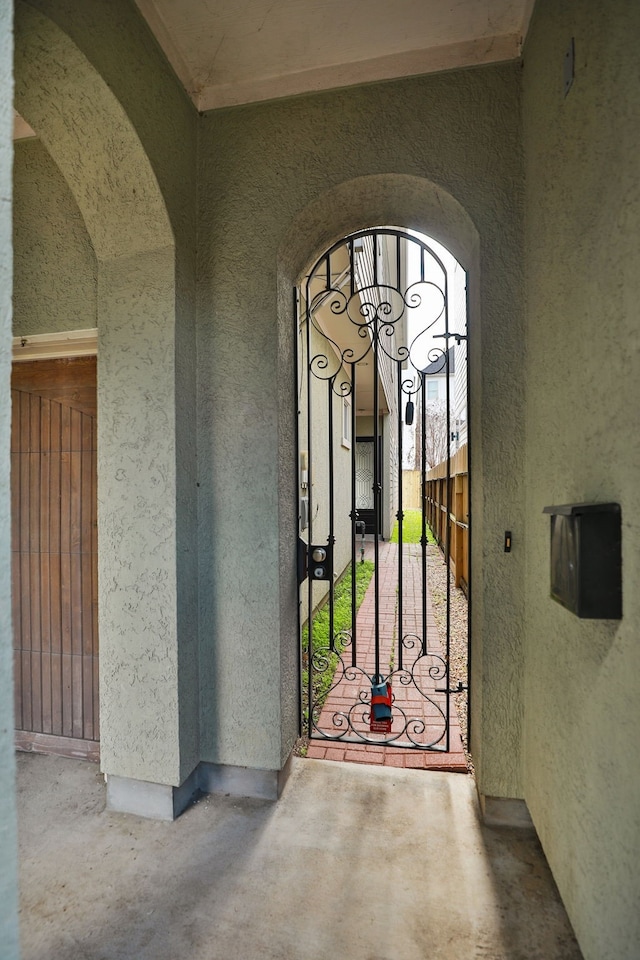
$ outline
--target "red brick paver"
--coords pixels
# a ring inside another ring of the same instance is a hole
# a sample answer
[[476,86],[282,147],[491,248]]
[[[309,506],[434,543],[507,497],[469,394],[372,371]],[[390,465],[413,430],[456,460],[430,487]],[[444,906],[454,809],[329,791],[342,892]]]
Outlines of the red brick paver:
[[[419,744],[436,742],[445,728],[441,711],[446,709],[446,695],[435,691],[443,687],[442,670],[443,645],[434,619],[429,595],[426,602],[427,656],[421,656],[423,605],[422,600],[421,551],[420,545],[411,544],[403,546],[402,635],[405,639],[402,651],[403,674],[396,673],[391,677],[394,700],[392,735],[397,734],[400,742],[409,742],[405,725]],[[386,738],[368,731],[368,704],[358,705],[359,697],[370,695],[370,678],[375,672],[375,579],[373,577],[357,616],[355,638],[357,669],[349,673],[353,651],[350,647],[341,655],[345,670],[341,680],[337,682],[343,669],[339,666],[318,722],[318,729],[333,737],[341,730],[337,725],[348,711],[356,731],[372,741]],[[316,759],[335,760],[410,768],[467,772],[455,704],[451,696],[449,708],[449,750],[444,752],[445,738],[438,742],[435,750],[402,748],[364,741],[348,742],[325,739],[311,739],[306,756]],[[379,671],[387,678],[392,657],[395,672],[400,668],[398,642],[399,623],[398,566],[398,544],[380,543],[378,560],[379,622]],[[400,683],[400,677],[407,679],[412,668],[416,683]],[[373,559],[373,544],[367,544],[367,557]],[[412,648],[411,636],[416,638]]]

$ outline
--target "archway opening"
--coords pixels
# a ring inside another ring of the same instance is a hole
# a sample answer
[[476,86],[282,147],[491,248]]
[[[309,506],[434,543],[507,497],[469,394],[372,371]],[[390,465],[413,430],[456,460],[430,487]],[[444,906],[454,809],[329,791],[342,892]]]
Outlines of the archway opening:
[[422,766],[467,769],[460,728],[467,745],[467,597],[469,585],[469,505],[467,423],[467,309],[466,272],[445,246],[413,230],[385,226],[351,232],[328,247],[305,274],[296,297],[298,437],[299,568],[302,645],[301,715],[308,756],[395,763]]
[[[93,322],[76,324],[98,329],[97,363],[98,369],[97,471],[99,480],[97,610],[100,653],[100,750],[103,769],[110,774],[163,783],[179,783],[182,779],[180,747],[175,734],[174,695],[147,699],[144,710],[134,708],[118,676],[138,674],[147,643],[161,644],[164,659],[177,664],[175,528],[176,524],[175,383],[175,241],[165,202],[150,160],[127,113],[105,80],[63,28],[28,4],[16,3],[15,107],[35,132],[64,180],[83,223],[95,262]],[[33,324],[30,333],[50,333],[45,302],[40,325]],[[157,602],[161,583],[163,604]],[[37,635],[30,643],[43,643]]]

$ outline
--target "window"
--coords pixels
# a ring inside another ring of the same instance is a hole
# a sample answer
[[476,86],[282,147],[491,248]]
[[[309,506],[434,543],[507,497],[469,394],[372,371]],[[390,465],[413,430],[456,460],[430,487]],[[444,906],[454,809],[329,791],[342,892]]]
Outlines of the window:
[[439,384],[437,380],[427,380],[427,400],[430,401],[437,400],[439,397]]

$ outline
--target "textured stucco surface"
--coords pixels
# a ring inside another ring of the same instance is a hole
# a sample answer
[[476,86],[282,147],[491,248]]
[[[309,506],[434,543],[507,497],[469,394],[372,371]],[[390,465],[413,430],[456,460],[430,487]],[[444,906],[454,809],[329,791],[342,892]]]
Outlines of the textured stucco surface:
[[110,322],[98,327],[99,376],[109,384],[109,398],[101,408],[98,459],[101,552],[99,562],[101,623],[109,633],[101,632],[101,750],[103,767],[109,772],[151,781],[176,780],[179,768],[178,707],[178,658],[176,630],[174,469],[175,455],[173,429],[174,406],[172,338],[165,333],[172,325],[171,303],[173,251],[169,250],[102,264],[100,275],[100,303]]
[[[638,911],[638,864],[640,860],[640,771],[636,717],[640,690],[639,593],[640,440],[636,423],[640,400],[640,356],[638,326],[640,291],[640,185],[637,166],[640,137],[640,63],[636,44],[640,33],[640,7],[630,0],[557,3],[541,0],[536,11],[524,58],[524,136],[527,184],[526,217],[528,385],[526,470],[528,524],[526,618],[526,799],[586,960],[630,960],[639,956],[640,918]],[[549,599],[549,517],[541,515],[544,505],[592,500],[620,502],[623,527],[623,620],[618,622],[580,620]],[[575,83],[565,100],[562,90],[562,61],[570,38],[575,37]]]
[[[112,225],[119,221],[123,230],[137,224],[126,245],[129,254],[158,247],[158,240],[169,228],[167,212],[149,163],[140,163],[140,142],[124,110],[105,82],[65,31],[53,23],[49,4],[44,5],[48,16],[41,15],[31,4],[19,0],[16,4],[16,99],[18,110],[32,126],[63,173],[87,224],[97,257],[101,260],[121,255],[123,243]],[[48,88],[43,90],[43,77],[48,81]],[[78,2],[66,6],[79,8]]]
[[[121,142],[120,132],[110,134],[119,145],[117,179],[126,175],[127,162],[135,172],[135,181],[122,191],[127,204],[122,212],[121,226],[127,230],[126,252],[122,248],[119,231],[112,232],[110,249],[113,256],[129,255],[137,235],[152,248],[165,245],[155,225],[168,215],[175,240],[175,337],[174,341],[175,417],[175,491],[177,571],[177,623],[179,650],[181,777],[187,777],[197,760],[199,719],[198,714],[196,450],[195,299],[196,185],[197,112],[176,78],[135,5],[126,0],[29,0],[30,6],[52,20],[76,44],[122,106],[148,160],[151,176],[158,183],[147,189],[145,176],[127,156],[128,138]],[[98,128],[89,148],[99,156],[111,140],[101,135],[100,121],[93,106],[87,107],[89,122]],[[96,205],[102,198],[100,181],[89,186]],[[111,209],[114,199],[110,181],[106,185],[106,199]],[[132,217],[131,204],[140,205],[140,217]]]
[[16,106],[32,125],[65,178],[83,216],[98,265],[99,554],[99,613],[101,656],[102,765],[108,773],[176,785],[190,773],[198,759],[195,431],[194,289],[196,113],[181,92],[134,6],[126,2],[85,4],[75,1],[17,3]]
[[[295,455],[292,415],[293,377],[291,288],[307,264],[336,238],[362,226],[394,223],[423,230],[446,244],[466,268],[473,254],[469,235],[477,228],[475,276],[476,323],[472,333],[472,430],[477,451],[474,462],[474,590],[483,600],[474,605],[474,684],[484,692],[473,701],[475,738],[482,791],[494,795],[520,796],[522,561],[519,549],[506,558],[501,551],[504,528],[513,529],[515,543],[522,532],[522,379],[512,374],[523,362],[520,273],[522,163],[519,142],[519,68],[509,65],[447,74],[207,114],[202,118],[199,160],[199,318],[200,600],[204,682],[215,688],[215,698],[203,700],[203,758],[214,761],[270,767],[283,750],[278,714],[289,708],[264,691],[280,690],[284,699],[295,677],[283,673],[282,655],[292,672],[296,641],[292,618],[286,626],[273,598],[292,596],[294,549],[282,537],[282,515],[293,515]],[[451,202],[445,210],[431,180]]]
[[97,324],[97,264],[91,241],[78,206],[59,169],[38,138],[16,142],[14,151],[13,212],[14,277],[13,290],[13,330],[15,336],[94,328]]
[[12,227],[11,197],[12,193],[12,30],[12,5],[6,2],[0,5],[0,171],[0,389],[2,401],[0,405],[0,606],[2,613],[0,620],[0,808],[2,812],[0,819],[0,950],[5,960],[18,960],[16,803],[15,798],[15,768],[13,742],[13,663],[11,619],[10,542],[10,502],[9,475],[11,328],[12,253],[11,247]]

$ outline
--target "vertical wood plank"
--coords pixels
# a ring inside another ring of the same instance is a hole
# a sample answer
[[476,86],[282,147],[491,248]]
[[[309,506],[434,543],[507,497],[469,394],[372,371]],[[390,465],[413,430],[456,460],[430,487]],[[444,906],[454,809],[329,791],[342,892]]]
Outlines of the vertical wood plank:
[[20,597],[21,617],[21,649],[30,649],[31,637],[31,629],[30,574],[29,551],[21,551],[19,555],[20,559],[20,573],[21,593]]
[[73,736],[73,706],[72,693],[73,683],[72,660],[71,654],[65,653],[61,656],[62,668],[62,735],[68,737]]
[[84,731],[83,714],[83,664],[81,655],[74,655],[71,657],[72,673],[72,736],[79,739],[83,738]]
[[42,731],[46,733],[52,733],[52,708],[51,643],[50,574],[50,557],[48,553],[41,553],[40,558],[41,612],[42,659],[41,672],[42,694]]
[[[12,573],[12,613],[13,635],[13,643],[14,649],[22,649],[22,595],[21,572],[21,555],[18,550],[14,550],[11,555]],[[13,514],[13,523],[19,522],[19,514]]]
[[51,682],[52,694],[51,717],[51,734],[58,736],[63,736],[63,709],[62,711],[63,696],[62,657],[60,652],[56,652],[51,654]]
[[23,729],[22,694],[23,687],[22,680],[22,650],[14,647],[13,656],[13,664],[15,691],[14,698],[14,721],[16,729]]
[[72,704],[71,700],[72,688],[71,656],[72,650],[71,623],[71,583],[70,554],[66,552],[60,554],[60,592],[61,626],[62,668],[62,727],[64,736],[72,736]]
[[82,670],[82,683],[83,705],[82,711],[83,729],[82,738],[91,740],[95,738],[93,709],[94,705],[93,698],[93,658],[89,655],[85,655],[81,658]]
[[22,729],[32,730],[31,694],[31,655],[29,650],[24,649],[20,652],[21,662],[22,696]]
[[40,650],[32,650],[30,655],[31,671],[31,725],[30,729],[35,732],[42,732],[42,658]]
[[[92,560],[92,647],[93,655],[97,660],[99,653],[98,624],[98,544],[97,521],[97,426],[96,419],[92,417],[91,476],[91,538],[90,545]],[[94,716],[98,718],[98,712],[94,705]],[[97,680],[95,686],[96,690],[95,697],[97,702]]]

